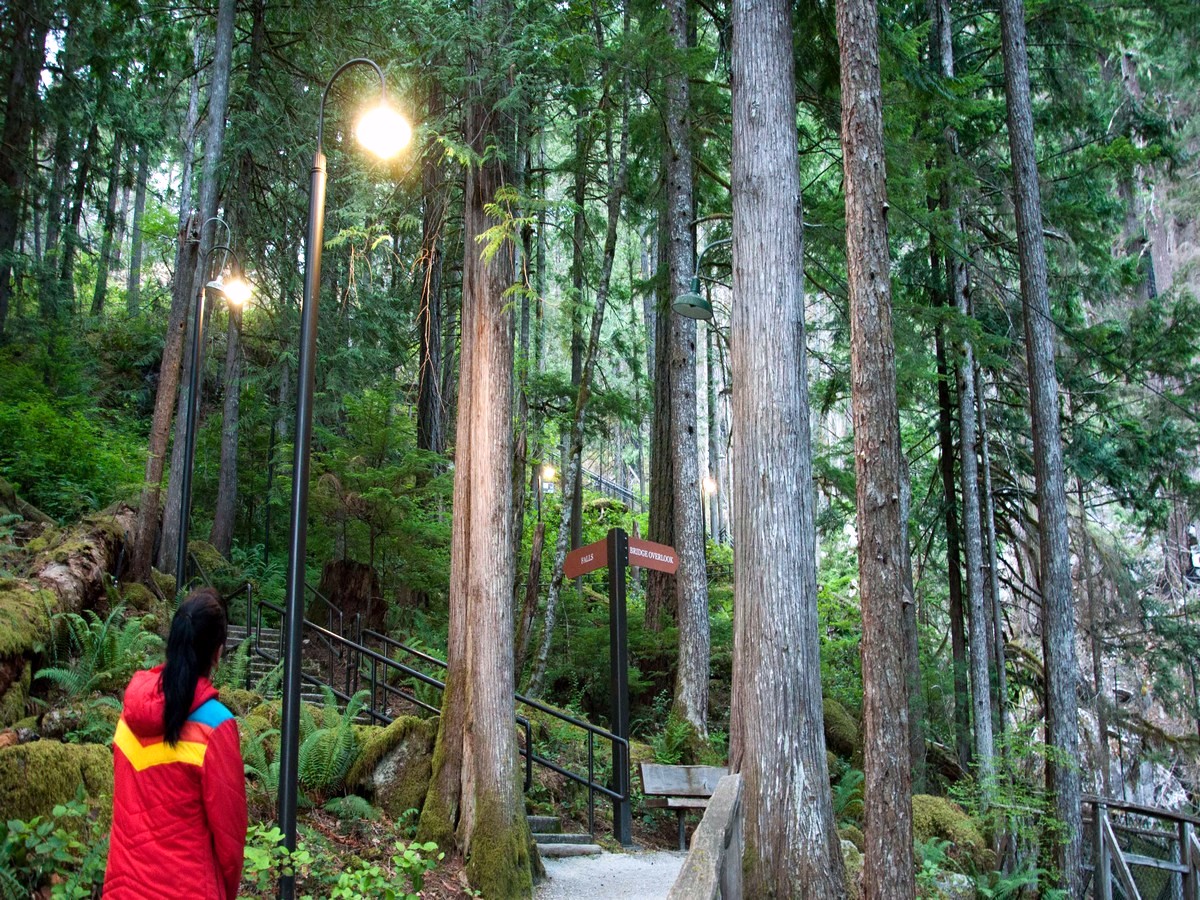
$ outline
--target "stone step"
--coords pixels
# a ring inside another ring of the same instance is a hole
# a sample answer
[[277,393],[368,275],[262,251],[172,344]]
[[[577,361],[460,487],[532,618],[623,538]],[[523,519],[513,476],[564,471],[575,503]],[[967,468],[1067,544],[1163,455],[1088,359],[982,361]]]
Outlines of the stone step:
[[591,844],[593,840],[592,835],[582,834],[546,833],[535,833],[533,835],[535,840],[539,845],[554,844]]
[[599,845],[593,844],[538,844],[538,850],[540,855],[545,858],[558,858],[603,854],[603,850]]
[[527,820],[531,831],[537,834],[546,834],[561,833],[561,817],[553,816],[527,815]]

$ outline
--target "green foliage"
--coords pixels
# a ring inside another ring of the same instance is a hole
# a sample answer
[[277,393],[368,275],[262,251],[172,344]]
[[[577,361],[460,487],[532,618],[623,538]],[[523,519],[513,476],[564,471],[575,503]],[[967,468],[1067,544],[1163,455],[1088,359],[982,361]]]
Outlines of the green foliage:
[[121,415],[98,408],[81,384],[79,394],[66,393],[47,383],[35,367],[39,364],[18,347],[0,349],[0,420],[0,475],[10,480],[27,501],[52,516],[66,518],[103,507],[131,493],[140,482],[145,450],[141,439]]
[[93,693],[122,687],[137,670],[144,668],[150,655],[162,647],[162,638],[144,629],[140,618],[124,619],[124,606],[118,605],[102,620],[95,611],[87,610],[82,616],[71,612],[55,613],[54,624],[63,638],[55,656],[71,664],[43,668],[36,673],[35,678],[48,680],[61,690],[64,699],[69,700],[85,697]]
[[[444,853],[437,853],[436,858],[430,855],[438,850],[437,844],[432,842],[419,843],[400,840],[395,843],[396,853],[390,858],[395,872],[387,872],[381,865],[364,863],[358,867],[342,871],[329,897],[350,900],[361,898],[382,898],[386,900],[419,900],[425,877],[444,857]],[[397,877],[406,880],[409,889],[399,888],[396,883]]]
[[282,875],[293,875],[299,878],[309,874],[315,859],[302,840],[297,840],[296,849],[290,853],[284,845],[284,836],[278,826],[267,827],[265,823],[253,823],[248,827],[244,852],[243,881],[251,886],[255,893],[266,896],[273,895],[276,883]]
[[319,794],[326,794],[340,787],[351,767],[359,750],[358,740],[354,727],[354,720],[364,707],[369,697],[369,691],[359,691],[347,702],[344,710],[339,710],[337,699],[330,688],[324,685],[325,703],[319,721],[303,706],[301,710],[298,772],[301,785]]
[[219,663],[211,675],[212,684],[219,689],[224,688],[243,688],[246,683],[248,673],[250,668],[252,639],[242,640],[231,654],[223,654]]
[[87,808],[81,787],[75,798],[65,803],[56,805],[48,816],[36,816],[27,821],[16,819],[7,821],[4,840],[0,847],[0,895],[9,900],[22,900],[49,885],[51,897],[78,900],[92,897],[94,891],[102,885],[107,856],[108,842],[107,830]]
[[844,763],[841,766],[841,772],[835,775],[835,779],[832,785],[832,801],[834,816],[839,825],[851,825],[861,823],[864,810],[864,792],[865,776],[862,771]]

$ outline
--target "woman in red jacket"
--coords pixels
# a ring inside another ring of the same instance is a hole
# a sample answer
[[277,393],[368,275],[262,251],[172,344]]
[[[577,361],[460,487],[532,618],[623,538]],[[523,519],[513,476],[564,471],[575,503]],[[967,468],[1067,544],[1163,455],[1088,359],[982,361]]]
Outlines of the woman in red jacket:
[[207,900],[230,900],[236,896],[241,877],[247,820],[244,774],[236,722],[207,677],[220,656],[226,637],[226,617],[219,595],[209,587],[193,591],[175,612],[168,641],[165,665],[135,674],[126,690],[123,711],[114,736],[114,797],[111,839],[103,896],[112,900],[189,897]]

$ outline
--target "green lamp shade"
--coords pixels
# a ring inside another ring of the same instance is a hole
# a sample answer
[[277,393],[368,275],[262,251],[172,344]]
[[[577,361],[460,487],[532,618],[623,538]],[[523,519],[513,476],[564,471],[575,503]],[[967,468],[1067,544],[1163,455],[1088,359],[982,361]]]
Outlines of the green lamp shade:
[[699,293],[700,287],[699,278],[693,278],[691,290],[677,296],[672,307],[675,312],[686,317],[699,320],[711,320],[713,316],[713,309],[708,300]]

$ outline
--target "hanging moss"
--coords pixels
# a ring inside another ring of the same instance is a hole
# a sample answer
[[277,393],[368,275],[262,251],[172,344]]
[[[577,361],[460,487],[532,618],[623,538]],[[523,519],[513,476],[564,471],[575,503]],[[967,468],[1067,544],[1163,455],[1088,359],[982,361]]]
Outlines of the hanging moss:
[[928,795],[914,795],[912,799],[914,840],[919,844],[934,838],[951,842],[955,848],[950,855],[970,859],[980,871],[995,869],[994,855],[987,845],[977,825],[961,807],[947,798]]
[[43,740],[0,749],[0,797],[4,798],[5,817],[29,820],[32,816],[48,814],[55,805],[72,800],[81,784],[86,794],[107,820],[111,815],[112,779],[112,750],[106,746],[91,744],[67,744]]
[[427,793],[432,769],[432,757],[437,734],[438,720],[413,717],[401,717],[385,728],[375,730],[364,746],[347,777],[347,784],[361,790],[391,817],[398,818],[410,809],[421,810]]

